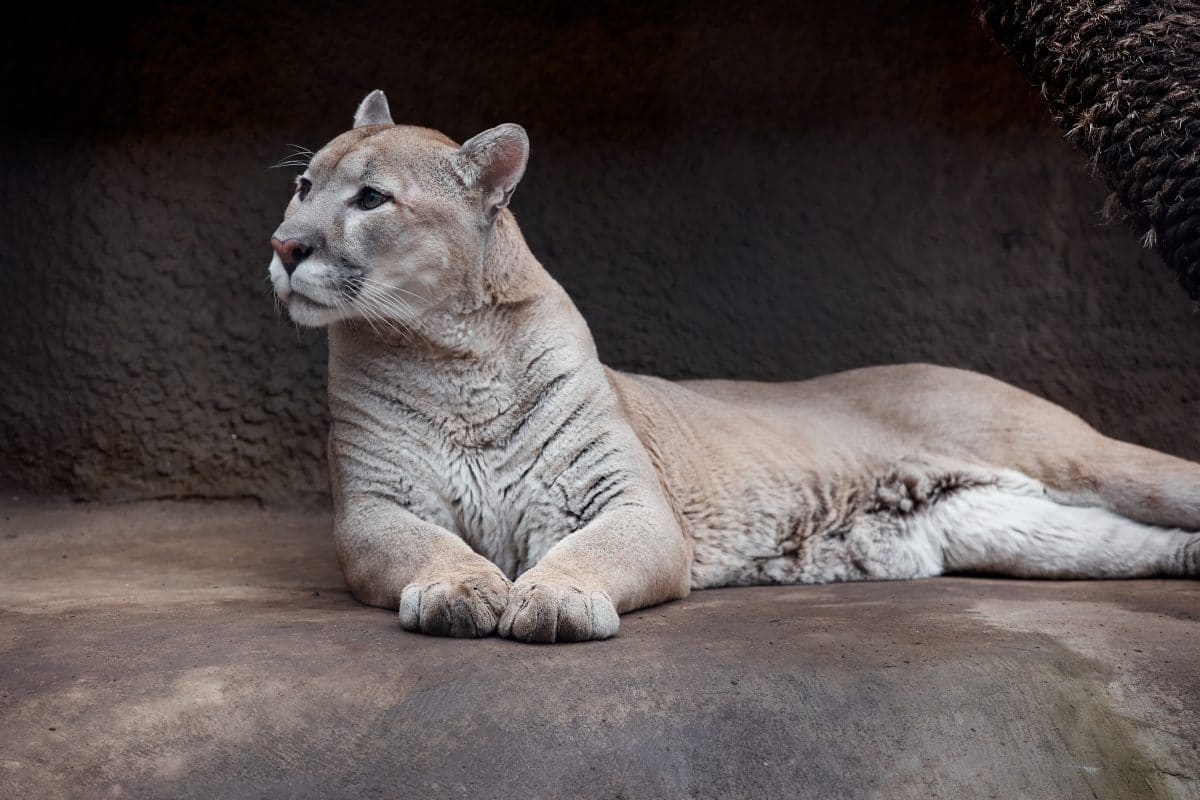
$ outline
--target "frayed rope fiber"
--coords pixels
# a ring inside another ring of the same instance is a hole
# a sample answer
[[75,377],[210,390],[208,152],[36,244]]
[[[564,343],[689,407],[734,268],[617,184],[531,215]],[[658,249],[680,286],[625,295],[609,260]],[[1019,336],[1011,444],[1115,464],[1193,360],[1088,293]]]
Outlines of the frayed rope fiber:
[[977,2],[981,18],[1047,99],[1055,117],[1068,131],[1068,138],[1084,150],[1148,245],[1154,245],[1194,300],[1200,300],[1200,2],[1034,2]]

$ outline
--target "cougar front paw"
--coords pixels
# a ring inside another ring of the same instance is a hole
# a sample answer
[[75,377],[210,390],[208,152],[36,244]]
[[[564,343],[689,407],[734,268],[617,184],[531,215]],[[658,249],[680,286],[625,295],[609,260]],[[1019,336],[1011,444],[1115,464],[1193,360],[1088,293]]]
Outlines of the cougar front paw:
[[495,632],[498,620],[506,606],[511,584],[498,569],[474,571],[450,571],[421,578],[405,587],[401,594],[399,606],[400,623],[403,629],[435,635],[447,635],[457,637],[483,637]]
[[508,604],[499,622],[498,632],[501,636],[529,642],[577,641],[608,638],[616,634],[619,626],[618,614],[612,601],[604,591],[586,589],[569,581],[532,579],[518,581],[511,591]]

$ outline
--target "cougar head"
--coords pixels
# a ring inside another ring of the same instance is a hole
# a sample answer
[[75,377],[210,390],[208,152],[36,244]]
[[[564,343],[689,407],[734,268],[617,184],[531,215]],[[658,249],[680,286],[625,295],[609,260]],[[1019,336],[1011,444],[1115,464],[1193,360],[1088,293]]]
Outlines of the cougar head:
[[530,150],[527,135],[519,125],[505,124],[480,133],[460,146],[441,133],[423,128],[393,124],[385,95],[379,90],[369,93],[357,109],[353,127],[324,146],[296,179],[294,193],[271,240],[274,253],[268,271],[276,295],[299,325],[318,327],[342,320],[359,320],[378,329],[413,329],[434,309],[456,309],[480,303],[489,291],[485,254],[491,236],[524,172]]

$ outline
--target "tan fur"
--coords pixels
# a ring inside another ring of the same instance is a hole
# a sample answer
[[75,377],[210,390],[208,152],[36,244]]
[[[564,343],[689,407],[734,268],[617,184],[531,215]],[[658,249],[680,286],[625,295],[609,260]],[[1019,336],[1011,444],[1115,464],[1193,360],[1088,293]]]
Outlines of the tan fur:
[[[620,613],[717,585],[916,577],[952,570],[989,570],[1048,578],[1196,573],[1200,566],[1200,466],[1105,438],[1071,413],[1024,392],[978,374],[924,365],[870,368],[800,383],[672,382],[608,370],[599,363],[587,326],[565,293],[531,255],[506,204],[527,163],[528,141],[518,126],[500,126],[459,147],[436,131],[392,125],[381,92],[361,104],[355,128],[319,151],[304,176],[313,185],[304,202],[294,198],[274,238],[303,240],[310,255],[289,275],[277,255],[269,270],[278,295],[299,323],[329,326],[330,455],[339,557],[352,590],[365,603],[398,608],[405,629],[452,635],[502,635],[535,642],[603,638],[615,634]],[[354,200],[366,185],[390,195],[382,207],[362,211]]]

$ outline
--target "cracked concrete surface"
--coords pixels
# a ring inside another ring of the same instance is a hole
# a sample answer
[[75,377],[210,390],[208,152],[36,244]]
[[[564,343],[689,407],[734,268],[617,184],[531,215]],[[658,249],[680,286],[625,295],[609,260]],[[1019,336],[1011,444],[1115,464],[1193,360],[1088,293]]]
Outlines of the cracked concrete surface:
[[1184,798],[1200,796],[1199,583],[1186,581],[1044,583],[955,577],[917,582],[719,590],[623,617],[620,636],[605,643],[528,647],[500,640],[456,641],[404,633],[391,612],[359,606],[348,594],[337,571],[324,510],[266,511],[251,503],[143,503],[106,506],[9,502],[0,511],[0,796],[8,798],[105,797],[222,798],[264,797],[797,798]]

